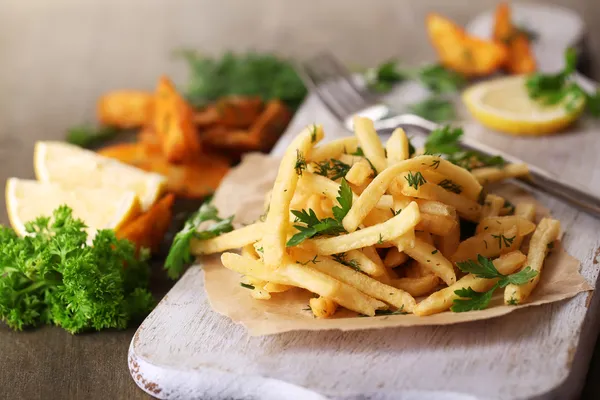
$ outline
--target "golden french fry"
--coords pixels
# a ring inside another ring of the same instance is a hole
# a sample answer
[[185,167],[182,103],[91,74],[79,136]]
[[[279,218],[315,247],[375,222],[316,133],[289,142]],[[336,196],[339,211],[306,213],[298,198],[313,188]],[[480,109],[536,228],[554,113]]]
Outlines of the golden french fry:
[[260,258],[257,251],[256,252],[255,244],[251,243],[242,247],[241,251],[241,255],[247,257],[251,258],[255,260],[259,260]]
[[520,203],[515,206],[515,210],[514,212],[516,216],[519,216],[533,222],[535,218],[536,209],[536,205],[533,203]]
[[319,219],[322,219],[326,217],[326,213],[322,210],[321,204],[323,197],[318,194],[312,194],[314,195],[310,196],[306,204],[307,208],[311,209],[316,212],[315,213]]
[[390,137],[386,143],[386,147],[387,159],[388,166],[393,165],[410,157],[409,150],[409,141],[407,136],[405,132],[402,128],[395,129]]
[[263,237],[266,227],[265,223],[257,222],[210,239],[202,240],[192,239],[190,246],[191,253],[195,255],[204,255],[211,254],[242,247],[255,242],[259,240]]
[[334,315],[336,311],[338,306],[336,302],[329,298],[323,297],[319,297],[317,298],[311,298],[309,301],[309,305],[313,313],[316,318],[328,318]]
[[358,162],[354,164],[346,174],[345,179],[350,183],[354,185],[360,186],[365,184],[369,178],[373,175],[373,172],[370,165],[366,160],[363,159]]
[[505,199],[499,196],[492,194],[488,194],[485,199],[484,204],[481,210],[480,218],[483,219],[489,217],[495,217],[500,215],[500,211],[505,203]]
[[534,223],[523,217],[515,215],[516,216],[489,217],[482,220],[478,225],[476,231],[477,234],[484,233],[494,233],[503,232],[515,226],[517,227],[517,236],[525,236],[534,231],[536,226]]
[[407,232],[399,237],[394,241],[393,242],[396,247],[398,251],[402,252],[407,248],[413,248],[415,244],[416,236],[415,231],[416,230],[412,229]]
[[369,227],[350,233],[328,238],[316,239],[310,239],[304,242],[307,249],[313,248],[317,254],[325,255],[329,255],[374,245],[395,239],[412,229],[420,220],[420,213],[416,203],[412,203],[398,214],[384,223]]
[[258,279],[248,275],[246,275],[241,278],[240,282],[244,284],[249,285],[256,287],[263,287],[267,282],[263,280]]
[[453,229],[447,234],[443,236],[439,237],[437,247],[440,251],[447,259],[451,259],[451,257],[456,251],[460,243],[460,225],[457,217],[454,217],[457,223]]
[[494,233],[481,233],[467,239],[459,244],[456,252],[452,255],[451,259],[454,263],[471,259],[476,260],[478,254],[488,258],[496,257],[502,254],[510,252],[518,249],[520,245],[518,238],[518,228],[514,226],[502,232]]
[[416,201],[419,206],[419,208],[422,213],[444,217],[449,217],[456,218],[456,210],[454,207],[450,206],[438,201],[426,200],[420,199],[416,199]]
[[354,136],[350,136],[331,141],[314,148],[308,158],[312,162],[318,162],[331,159],[332,158],[339,158],[343,154],[350,154],[356,152],[358,145],[358,139]]
[[373,171],[368,163],[368,162],[364,157],[355,155],[347,154],[342,154],[338,157],[339,161],[340,161],[348,165],[353,166],[357,163],[362,162],[360,161],[365,161],[369,166],[371,174],[373,174]]
[[406,262],[409,258],[407,254],[400,251],[395,247],[389,249],[385,256],[383,260],[385,267],[390,268],[395,268]]
[[[461,289],[470,288],[477,292],[484,292],[489,290],[497,283],[498,279],[486,279],[477,277],[472,274],[468,274],[449,287],[440,290],[432,294],[417,305],[413,312],[417,315],[422,316],[438,313],[449,309],[452,305],[455,299],[461,298],[454,292]],[[526,256],[518,250],[504,255],[492,262],[499,272],[505,275],[510,274],[518,269],[526,260]]]
[[507,179],[529,175],[529,170],[527,164],[509,164],[502,168],[488,167],[476,168],[471,171],[472,175],[476,178],[479,183],[486,184],[501,181]]
[[271,299],[271,297],[270,293],[266,290],[261,288],[255,287],[250,293],[253,298],[259,300],[267,300]]
[[387,163],[385,155],[385,150],[374,127],[373,121],[367,118],[356,116],[353,119],[354,131],[359,143],[361,146],[365,156],[371,163],[378,173],[380,173],[387,167]]
[[414,229],[421,230],[435,235],[444,236],[449,234],[458,224],[457,218],[450,217],[446,217],[424,213],[421,209],[421,220]]
[[282,264],[286,249],[286,239],[290,224],[289,218],[290,206],[299,178],[306,166],[306,159],[310,154],[313,145],[323,138],[323,130],[321,126],[311,125],[304,129],[292,142],[288,147],[281,162],[273,188],[269,210],[266,219],[266,227],[263,238],[264,256],[265,264],[272,268],[276,268]]
[[399,289],[403,290],[408,293],[414,297],[419,297],[431,293],[439,284],[439,277],[435,275],[427,275],[427,276],[412,278],[406,278],[392,279],[390,284],[395,287]]
[[[288,285],[295,285],[295,282],[285,277],[277,271],[274,271],[268,268],[261,262],[257,260],[239,255],[235,253],[228,253],[226,252],[221,255],[221,262],[225,267],[248,277],[265,282],[273,282]],[[338,286],[333,282],[326,282],[319,286],[320,291],[324,293],[333,294]]]
[[529,248],[526,265],[538,273],[532,280],[525,284],[519,286],[511,284],[506,287],[504,294],[504,298],[505,304],[522,304],[528,298],[532,291],[538,284],[543,265],[544,260],[549,249],[550,244],[557,240],[560,234],[560,221],[549,218],[543,218],[538,225],[532,236]]
[[456,277],[452,263],[444,257],[442,253],[432,245],[418,238],[416,238],[414,247],[410,248],[410,247],[405,248],[404,251],[407,255],[417,261],[430,271],[442,279],[449,286],[456,282]]
[[461,217],[471,221],[478,221],[482,206],[477,203],[477,202],[467,199],[463,196],[446,190],[439,186],[429,183],[424,183],[417,189],[410,186],[404,186],[402,191],[404,195],[414,197],[438,201],[442,202],[454,208]]
[[[358,250],[351,250],[345,254],[347,259],[349,262],[355,261],[358,268],[363,272],[371,276],[378,277],[386,273],[385,267],[374,260],[365,254],[364,251]],[[370,248],[364,248],[368,252]]]
[[[349,232],[353,232],[359,225],[368,213],[373,209],[392,181],[400,174],[407,171],[420,171],[430,169],[434,169],[438,172],[448,177],[462,188],[461,197],[458,197],[459,205],[466,199],[470,199],[477,209],[472,212],[478,214],[480,207],[475,201],[481,192],[482,187],[468,171],[445,160],[438,156],[422,155],[398,163],[387,168],[376,176],[374,180],[369,184],[365,190],[353,204],[350,210],[343,221],[344,228]],[[448,203],[445,199],[441,201],[455,207],[458,212],[460,212],[459,208],[454,204]],[[447,191],[436,185],[432,185],[451,195],[456,194]],[[436,197],[429,200],[438,200]],[[472,207],[470,203],[466,208]],[[466,207],[460,207],[464,211]]]
[[[381,300],[397,308],[410,312],[416,304],[414,298],[404,291],[398,289],[384,284],[376,280],[349,267],[339,263],[327,257],[319,257],[311,267],[347,284],[376,299]],[[312,258],[310,253],[300,252],[295,252],[303,262],[309,262]]]
[[280,283],[268,282],[263,286],[264,289],[270,293],[277,293],[284,292],[292,288],[294,286],[279,284]]

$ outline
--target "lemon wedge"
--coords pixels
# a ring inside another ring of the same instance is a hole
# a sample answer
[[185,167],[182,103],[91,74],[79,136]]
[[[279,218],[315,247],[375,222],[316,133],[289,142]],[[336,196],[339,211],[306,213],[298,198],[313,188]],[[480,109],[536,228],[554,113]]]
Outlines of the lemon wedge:
[[486,127],[499,131],[515,135],[544,135],[558,132],[574,122],[583,112],[585,105],[585,100],[583,99],[568,111],[563,103],[551,106],[545,106],[529,97],[525,85],[526,75],[499,78],[482,82],[469,87],[462,95],[463,101],[473,117]]
[[118,229],[141,213],[140,203],[135,192],[111,188],[80,188],[76,190],[65,189],[58,184],[40,182],[32,180],[24,180],[16,178],[8,178],[5,191],[7,209],[10,223],[17,234],[22,236],[26,235],[25,223],[33,220],[40,216],[51,216],[53,211],[61,205],[68,205],[73,211],[73,216],[84,221],[88,227],[89,239],[93,238],[98,229]]
[[138,196],[143,211],[147,211],[161,195],[166,184],[166,178],[159,174],[147,172],[125,164],[113,159],[99,155],[94,152],[76,146],[61,142],[36,142],[34,153],[34,168],[37,179],[41,182],[60,184],[63,188],[76,190],[81,187],[94,188],[111,188],[123,191],[133,191]]

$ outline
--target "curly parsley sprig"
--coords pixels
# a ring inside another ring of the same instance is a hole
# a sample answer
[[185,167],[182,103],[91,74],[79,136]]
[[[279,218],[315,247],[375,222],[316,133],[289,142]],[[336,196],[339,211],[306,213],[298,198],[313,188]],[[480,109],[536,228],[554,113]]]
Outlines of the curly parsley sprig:
[[148,289],[149,267],[146,261],[146,251],[137,256],[134,244],[126,240],[117,238],[112,230],[98,230],[91,246],[87,242],[88,236],[83,222],[73,217],[71,208],[62,205],[54,211],[52,218],[40,217],[26,224],[28,236],[20,237],[10,228],[0,226],[0,319],[13,329],[19,330],[44,324],[52,324],[61,327],[71,333],[112,328],[124,329],[132,322],[143,318],[153,307],[155,302]]
[[536,276],[537,272],[528,266],[520,271],[509,275],[502,274],[496,269],[491,260],[478,254],[477,261],[471,260],[456,263],[457,267],[463,272],[472,274],[479,278],[488,279],[498,279],[495,285],[487,291],[482,293],[474,291],[471,287],[459,289],[453,292],[461,298],[454,300],[451,309],[454,312],[464,312],[474,310],[481,310],[487,308],[494,292],[498,288],[503,288],[510,284],[518,285],[522,285],[528,282]]

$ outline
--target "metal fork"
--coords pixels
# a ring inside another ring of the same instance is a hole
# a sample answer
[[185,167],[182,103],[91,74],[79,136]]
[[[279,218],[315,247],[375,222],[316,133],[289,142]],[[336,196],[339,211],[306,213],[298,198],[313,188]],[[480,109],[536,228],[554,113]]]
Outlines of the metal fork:
[[[426,135],[439,126],[435,123],[415,115],[409,114],[393,115],[393,111],[370,93],[366,87],[359,84],[350,73],[332,54],[326,52],[319,54],[297,66],[298,72],[307,87],[315,92],[326,107],[347,129],[352,130],[352,116],[360,115],[374,120],[375,127],[379,134],[389,133],[399,127],[406,129],[415,129]],[[571,183],[564,182],[559,177],[540,168],[530,165],[530,177],[517,178],[526,185],[552,195],[600,219],[600,198],[587,190]],[[461,144],[463,148],[479,152],[488,156],[500,156],[511,163],[525,163],[520,159],[472,140],[463,138]]]

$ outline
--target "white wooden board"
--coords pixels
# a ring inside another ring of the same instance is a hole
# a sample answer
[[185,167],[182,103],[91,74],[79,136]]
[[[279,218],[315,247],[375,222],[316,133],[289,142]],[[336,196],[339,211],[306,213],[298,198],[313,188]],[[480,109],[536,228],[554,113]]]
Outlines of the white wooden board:
[[[497,319],[451,326],[427,327],[351,332],[297,332],[265,337],[249,337],[244,329],[211,310],[204,293],[201,267],[195,266],[188,271],[138,329],[130,347],[128,359],[132,376],[141,388],[158,398],[237,399],[447,399],[569,398],[575,396],[581,389],[599,327],[599,302],[588,292],[567,301],[518,311]],[[585,123],[562,135],[533,139],[514,138],[486,131],[476,125],[466,124],[468,135],[594,190],[600,187],[600,129],[591,123]],[[600,221],[546,196],[537,194],[537,198],[552,210],[554,216],[560,219],[566,232],[563,242],[568,252],[582,261],[582,275],[594,286],[598,280],[600,245]],[[275,152],[279,153],[292,136],[307,124],[316,121],[324,124],[327,134],[346,134],[320,104],[317,98],[311,96],[300,110]]]

